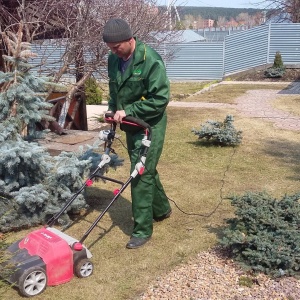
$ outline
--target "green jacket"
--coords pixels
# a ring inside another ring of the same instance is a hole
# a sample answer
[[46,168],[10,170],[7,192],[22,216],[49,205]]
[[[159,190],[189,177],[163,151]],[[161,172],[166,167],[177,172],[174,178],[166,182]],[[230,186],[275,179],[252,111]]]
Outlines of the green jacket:
[[108,109],[114,112],[118,110],[125,110],[126,115],[135,117],[143,120],[151,125],[157,123],[161,118],[164,113],[169,100],[169,81],[167,77],[164,64],[159,54],[149,46],[136,39],[136,47],[133,56],[133,61],[122,76],[119,70],[119,57],[111,52],[108,59],[108,70],[109,80],[110,98],[108,104]]

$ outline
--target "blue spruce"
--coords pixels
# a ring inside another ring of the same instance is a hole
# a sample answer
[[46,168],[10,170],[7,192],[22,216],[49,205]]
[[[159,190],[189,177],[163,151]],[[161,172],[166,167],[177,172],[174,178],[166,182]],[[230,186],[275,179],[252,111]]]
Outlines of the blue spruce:
[[[49,77],[38,77],[32,74],[28,58],[35,56],[31,51],[31,44],[22,41],[22,25],[17,34],[10,32],[3,33],[2,37],[6,44],[9,55],[3,55],[6,65],[5,73],[0,71],[0,197],[0,230],[3,232],[33,226],[45,222],[45,218],[59,211],[63,203],[74,194],[83,183],[83,178],[88,175],[88,172],[98,164],[102,155],[90,149],[84,153],[62,153],[58,156],[52,157],[44,148],[40,146],[35,138],[38,136],[34,125],[42,120],[54,120],[48,113],[52,105],[45,101],[47,91],[53,84]],[[79,209],[86,206],[85,197],[81,194],[69,208],[68,211]],[[117,166],[121,163],[115,155],[111,162],[111,166]]]

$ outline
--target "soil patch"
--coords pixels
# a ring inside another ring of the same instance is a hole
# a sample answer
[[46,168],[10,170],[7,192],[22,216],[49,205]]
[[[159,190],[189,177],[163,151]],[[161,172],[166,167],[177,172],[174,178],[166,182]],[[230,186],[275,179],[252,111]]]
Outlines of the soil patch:
[[264,74],[264,73],[267,68],[267,67],[256,68],[242,72],[228,76],[225,77],[224,80],[229,79],[235,81],[254,81],[275,82],[285,82],[300,81],[300,68],[287,68],[283,76],[279,78],[267,78]]
[[76,135],[78,136],[73,135],[71,136],[66,136],[58,138],[52,141],[55,142],[60,143],[73,145],[87,141],[93,139],[93,136],[88,136]]

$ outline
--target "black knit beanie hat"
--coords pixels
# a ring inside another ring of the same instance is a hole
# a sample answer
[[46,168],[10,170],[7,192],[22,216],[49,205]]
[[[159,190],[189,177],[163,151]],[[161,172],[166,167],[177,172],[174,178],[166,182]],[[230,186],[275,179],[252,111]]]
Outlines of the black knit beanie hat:
[[109,43],[115,43],[127,40],[133,37],[132,32],[128,23],[124,20],[123,19],[115,18],[116,19],[111,19],[107,21],[108,22],[104,25],[103,34],[103,38],[104,42]]

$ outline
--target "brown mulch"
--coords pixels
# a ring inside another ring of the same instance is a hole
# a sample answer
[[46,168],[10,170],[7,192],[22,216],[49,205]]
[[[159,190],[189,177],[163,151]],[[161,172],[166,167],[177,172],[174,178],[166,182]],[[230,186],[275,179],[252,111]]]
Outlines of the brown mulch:
[[262,67],[264,68],[256,68],[228,76],[231,80],[238,81],[252,81],[273,82],[285,82],[300,81],[300,69],[296,68],[287,68],[283,76],[279,78],[267,78],[264,74],[266,67]]

